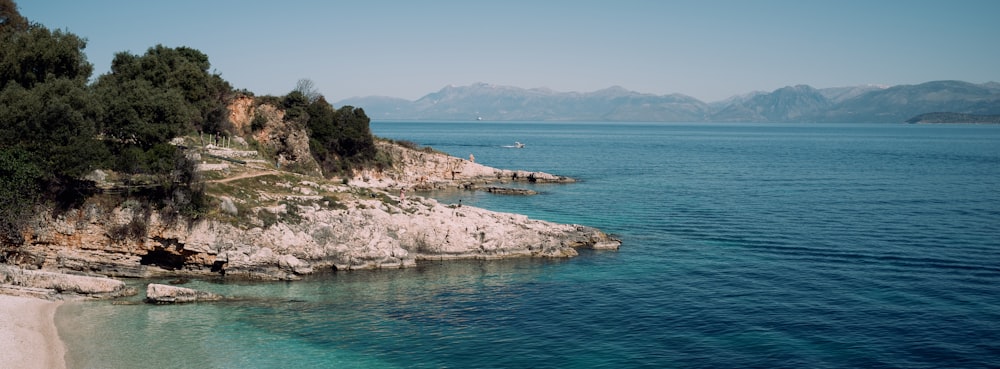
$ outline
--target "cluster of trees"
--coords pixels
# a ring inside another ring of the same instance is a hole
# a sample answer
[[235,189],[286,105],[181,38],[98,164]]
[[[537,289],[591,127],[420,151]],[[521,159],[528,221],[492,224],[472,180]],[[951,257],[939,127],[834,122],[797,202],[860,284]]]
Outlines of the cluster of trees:
[[[172,138],[195,132],[229,135],[236,132],[228,119],[228,105],[234,93],[229,83],[210,71],[209,58],[193,48],[154,46],[142,55],[119,52],[114,58],[109,72],[91,81],[93,69],[83,52],[87,40],[66,31],[48,29],[21,16],[12,0],[0,0],[0,173],[0,241],[20,242],[20,231],[36,209],[36,205],[51,201],[64,210],[77,205],[93,192],[93,182],[81,179],[96,169],[111,169],[130,189],[139,189],[128,193],[164,214],[194,215],[208,205],[195,177],[194,165],[177,146],[169,144]],[[364,110],[348,106],[336,110],[315,90],[310,80],[304,80],[287,96],[261,98],[286,109],[285,121],[308,129],[311,150],[325,173],[341,173],[358,166],[380,163]]]
[[[310,152],[326,176],[347,173],[351,170],[374,166],[380,168],[392,163],[384,154],[377,151],[374,138],[370,129],[370,119],[361,108],[346,105],[336,110],[314,87],[311,80],[301,79],[293,91],[283,96],[263,96],[256,99],[257,104],[275,106],[284,110],[284,123],[295,129],[304,129],[308,134]],[[251,129],[255,131],[263,128],[267,120],[259,116],[251,124]]]
[[309,144],[311,153],[320,165],[323,172],[329,174],[347,172],[354,168],[367,165],[376,159],[377,152],[370,128],[370,119],[361,108],[346,106],[336,109],[320,95],[307,86],[313,85],[307,80],[301,80],[297,88],[283,98],[282,104],[286,111],[286,117],[303,123],[307,129],[310,139]]
[[361,108],[346,105],[336,110],[315,88],[312,81],[307,79],[298,80],[296,88],[288,94],[281,97],[266,96],[257,100],[261,104],[272,104],[285,110],[284,121],[296,128],[303,128],[308,132],[310,153],[327,176],[348,172],[354,169],[372,166],[383,166],[390,164],[388,159],[379,154],[376,148],[374,138],[370,130],[370,119]]
[[344,106],[336,110],[322,97],[309,106],[307,110],[310,116],[308,127],[310,135],[310,149],[325,173],[346,172],[355,167],[364,166],[376,159],[377,152],[369,125],[370,121],[363,109],[350,106]]
[[227,104],[232,87],[218,75],[209,73],[209,57],[197,50],[185,47],[171,48],[158,45],[151,48],[142,56],[120,53],[113,59],[110,73],[100,76],[93,86],[96,102],[106,110],[102,120],[103,142],[114,160],[109,163],[114,170],[132,174],[164,174],[172,171],[182,155],[175,145],[169,145],[169,140],[194,130],[211,133],[227,133],[233,128],[227,119]]
[[140,56],[123,52],[115,56],[110,73],[102,75],[93,83],[88,82],[94,70],[83,52],[87,41],[69,32],[49,29],[22,17],[11,0],[0,0],[0,91],[0,239],[17,240],[24,221],[30,217],[37,203],[52,200],[62,207],[74,206],[90,194],[92,183],[80,179],[97,168],[110,169],[125,176],[127,181],[139,181],[147,185],[141,196],[163,209],[178,212],[197,211],[204,198],[194,184],[193,165],[177,147],[168,143],[172,138],[196,129],[214,133],[227,130],[226,101],[232,89],[220,76],[208,72],[208,56],[194,49],[156,46]]

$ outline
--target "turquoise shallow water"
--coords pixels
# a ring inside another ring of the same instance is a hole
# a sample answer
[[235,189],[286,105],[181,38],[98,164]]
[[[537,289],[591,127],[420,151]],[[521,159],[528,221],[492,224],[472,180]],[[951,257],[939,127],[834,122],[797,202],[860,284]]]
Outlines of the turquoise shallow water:
[[[435,192],[438,199],[530,215],[536,218],[596,226],[621,237],[625,243],[619,252],[584,252],[580,257],[564,260],[466,261],[422,264],[414,269],[336,273],[290,283],[226,283],[194,281],[192,287],[248,298],[237,302],[173,306],[117,306],[104,302],[63,305],[56,316],[72,363],[84,368],[137,367],[190,368],[346,367],[350,368],[695,367],[1000,367],[1000,126],[892,125],[843,124],[835,125],[495,123],[376,123],[371,128],[379,136],[409,140],[496,167],[547,171],[581,179],[576,184],[535,186],[538,196],[515,197],[463,192]],[[516,141],[526,143],[525,149],[504,148]]]

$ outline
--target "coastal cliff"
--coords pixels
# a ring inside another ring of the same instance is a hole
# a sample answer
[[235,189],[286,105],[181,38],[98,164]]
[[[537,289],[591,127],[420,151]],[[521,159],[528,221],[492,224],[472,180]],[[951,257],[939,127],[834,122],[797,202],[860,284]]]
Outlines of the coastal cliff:
[[[207,194],[216,205],[203,217],[191,219],[160,213],[132,200],[110,201],[107,194],[92,197],[82,205],[68,210],[48,209],[38,214],[23,234],[24,243],[4,246],[6,262],[29,269],[92,274],[115,277],[200,276],[276,280],[289,280],[320,271],[412,267],[420,260],[469,259],[491,259],[513,257],[570,257],[578,254],[576,248],[617,249],[621,242],[592,227],[554,223],[457,204],[443,204],[432,199],[413,195],[410,191],[448,187],[473,189],[480,185],[518,181],[568,183],[574,180],[545,173],[496,169],[429,150],[422,150],[379,139],[377,147],[389,164],[374,168],[359,168],[339,177],[325,178],[317,174],[303,140],[290,139],[305,133],[280,124],[282,115],[271,107],[254,107],[240,99],[230,109],[251,114],[231,120],[245,124],[262,113],[264,129],[257,132],[257,144],[273,151],[299,154],[275,161],[241,144],[227,145],[206,144],[203,137],[178,138],[174,143],[186,147],[202,175]],[[112,192],[114,185],[96,173],[96,186]],[[280,168],[309,168],[298,174]]]

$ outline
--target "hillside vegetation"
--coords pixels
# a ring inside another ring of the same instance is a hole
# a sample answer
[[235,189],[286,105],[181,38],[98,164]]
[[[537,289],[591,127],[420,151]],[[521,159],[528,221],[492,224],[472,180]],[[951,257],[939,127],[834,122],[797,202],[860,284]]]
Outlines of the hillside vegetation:
[[[93,67],[83,54],[87,40],[70,32],[51,29],[23,18],[11,0],[0,0],[0,91],[0,244],[17,244],[23,241],[22,232],[30,219],[49,208],[64,211],[78,206],[99,193],[115,202],[133,201],[145,209],[174,217],[196,218],[205,215],[213,200],[205,195],[204,183],[195,169],[194,155],[175,139],[182,136],[199,137],[200,142],[238,139],[259,150],[268,163],[292,164],[291,170],[314,175],[334,175],[369,166],[385,166],[388,159],[379,158],[364,110],[348,106],[335,109],[305,81],[287,95],[254,97],[250,91],[237,91],[217,73],[211,72],[209,57],[195,48],[155,45],[139,56],[124,51],[115,55],[109,72],[92,80]],[[260,111],[249,124],[235,125],[229,107],[238,99],[250,100],[250,108]]]

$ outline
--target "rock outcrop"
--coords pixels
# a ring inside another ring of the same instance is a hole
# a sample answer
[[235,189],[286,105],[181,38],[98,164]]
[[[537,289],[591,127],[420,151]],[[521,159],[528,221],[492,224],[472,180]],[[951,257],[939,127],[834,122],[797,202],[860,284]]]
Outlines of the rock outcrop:
[[354,186],[374,188],[394,188],[398,187],[425,190],[448,188],[456,188],[475,189],[488,184],[517,182],[528,183],[574,183],[575,179],[542,172],[493,168],[464,159],[429,150],[416,150],[389,142],[379,141],[375,143],[379,151],[392,158],[393,164],[391,168],[371,169],[355,171],[350,183]]
[[134,295],[136,291],[121,281],[113,279],[100,277],[76,275],[36,270],[27,270],[14,266],[0,264],[0,293],[12,295],[27,296],[52,300],[89,297],[104,298],[109,298]]
[[[116,208],[106,212],[93,204],[57,215],[45,214],[52,219],[36,227],[26,243],[7,255],[8,261],[34,268],[129,277],[149,277],[169,275],[218,275],[255,279],[292,279],[321,270],[340,270],[411,267],[419,260],[467,258],[542,257],[565,257],[577,255],[575,248],[585,247],[607,249],[617,248],[618,242],[594,228],[535,220],[522,215],[495,212],[468,206],[444,205],[432,199],[416,197],[405,200],[378,192],[366,196],[342,197],[335,207],[321,196],[300,196],[299,200],[271,210],[272,216],[295,217],[290,221],[280,221],[266,226],[211,220],[191,222],[167,221],[154,212],[146,217],[129,209]],[[117,236],[120,230],[134,224],[140,218],[146,232],[139,236]],[[301,198],[314,198],[312,203]]]
[[[285,112],[271,105],[262,104],[245,114],[236,114],[239,122],[258,120],[261,125],[253,135],[253,139],[257,141],[259,145],[274,153],[277,157],[275,164],[281,168],[316,177],[322,177],[319,165],[313,157],[309,148],[309,137],[305,127],[284,121]],[[234,107],[230,106],[230,111],[234,112]]]
[[229,116],[228,117],[229,122],[233,124],[234,128],[239,132],[246,132],[248,133],[252,131],[251,125],[253,120],[257,115],[257,111],[256,106],[258,105],[253,97],[245,95],[235,97],[228,107]]
[[159,284],[152,284],[147,285],[146,294],[146,303],[159,304],[188,303],[195,302],[218,301],[223,299],[223,296],[208,292],[188,288]]
[[536,195],[537,191],[521,188],[517,188],[494,186],[470,186],[465,188],[476,190],[483,191],[496,194],[509,195],[518,195],[527,196]]

